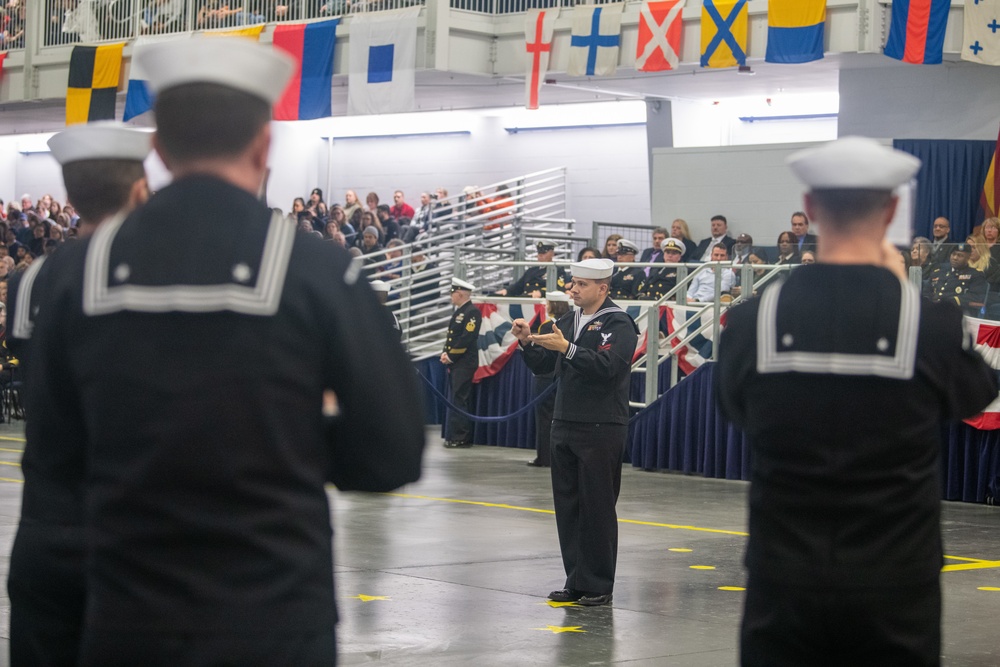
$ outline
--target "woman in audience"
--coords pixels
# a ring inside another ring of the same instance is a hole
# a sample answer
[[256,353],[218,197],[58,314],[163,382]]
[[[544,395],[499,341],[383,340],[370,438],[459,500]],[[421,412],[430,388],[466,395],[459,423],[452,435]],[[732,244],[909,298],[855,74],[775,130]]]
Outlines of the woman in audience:
[[912,242],[907,268],[915,266],[919,266],[924,272],[928,272],[932,268],[929,264],[931,253],[931,241],[925,237],[915,237]]
[[377,215],[369,211],[362,211],[360,218],[360,229],[364,230],[370,227],[374,227],[378,232],[378,240],[380,244],[384,243],[386,239],[385,230]]
[[354,190],[347,190],[345,194],[345,203],[343,207],[345,215],[349,219],[353,215],[354,211],[362,208],[360,203]]
[[688,225],[684,219],[676,219],[672,222],[671,229],[671,237],[681,241],[684,245],[685,251],[682,255],[681,262],[687,263],[691,261],[691,257],[695,250],[697,243],[691,239],[690,231]]
[[339,232],[339,228],[336,222],[331,218],[325,225],[323,233],[323,237],[325,240],[329,240],[333,239],[335,234]]
[[981,226],[981,232],[989,249],[990,254],[994,260],[1000,263],[1000,243],[997,241],[1000,240],[1000,218],[995,217],[985,219]]
[[369,192],[366,197],[366,202],[367,210],[374,214],[376,211],[380,201],[379,196],[374,192]]
[[50,226],[49,233],[49,238],[58,242],[58,243],[62,243],[64,239],[64,228],[59,224],[54,224]]
[[786,231],[779,234],[777,241],[778,256],[775,264],[797,264],[801,263],[801,257],[797,249],[797,240],[793,232]]
[[347,219],[343,208],[338,204],[334,204],[330,213],[330,220],[336,223],[340,232],[344,235],[348,247],[352,246],[356,239],[357,234],[356,229]]
[[1000,264],[992,258],[986,239],[981,235],[976,234],[968,236],[966,242],[970,247],[970,254],[969,265],[984,274],[990,286],[990,291],[993,292],[1000,284]]
[[603,258],[610,259],[615,262],[617,258],[618,242],[623,236],[619,234],[611,234],[606,239],[604,247]]
[[578,254],[577,258],[577,262],[580,262],[586,259],[600,259],[600,252],[595,248],[588,246],[581,249]]
[[[750,253],[747,257],[747,263],[754,265],[763,265],[767,263],[757,253]],[[761,278],[767,273],[766,269],[753,269],[753,282],[755,287]],[[734,299],[741,294],[741,285],[735,285],[730,289],[730,293]],[[758,290],[754,288],[752,296],[758,296]],[[741,272],[736,272],[737,282],[741,276]]]

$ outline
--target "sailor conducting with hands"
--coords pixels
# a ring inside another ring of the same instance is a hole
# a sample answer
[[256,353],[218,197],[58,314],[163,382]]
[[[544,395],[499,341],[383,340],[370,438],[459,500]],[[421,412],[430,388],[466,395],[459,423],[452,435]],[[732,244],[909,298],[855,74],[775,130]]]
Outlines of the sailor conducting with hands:
[[639,331],[631,317],[608,297],[614,263],[607,259],[591,259],[571,264],[572,286],[569,295],[578,308],[560,317],[548,334],[531,334],[528,322],[520,318],[513,321],[512,330],[524,354],[524,360],[534,374],[554,372],[557,384],[551,434],[551,472],[557,529],[566,578],[564,588],[548,594],[551,600],[596,607],[612,602],[617,553],[617,518],[615,507],[620,489],[622,457],[627,436],[629,379]]
[[[811,189],[805,196],[805,212],[822,229],[816,263],[794,270],[785,282],[768,287],[760,298],[731,309],[721,339],[715,387],[722,412],[748,435],[753,449],[749,498],[748,583],[741,633],[741,659],[744,666],[859,665],[939,665],[941,641],[940,425],[943,421],[970,417],[997,397],[996,379],[963,329],[962,314],[954,303],[930,303],[906,280],[898,252],[884,237],[898,203],[892,190],[913,178],[921,161],[870,139],[849,137],[792,155],[790,169]],[[795,397],[797,410],[788,412],[789,397]]]

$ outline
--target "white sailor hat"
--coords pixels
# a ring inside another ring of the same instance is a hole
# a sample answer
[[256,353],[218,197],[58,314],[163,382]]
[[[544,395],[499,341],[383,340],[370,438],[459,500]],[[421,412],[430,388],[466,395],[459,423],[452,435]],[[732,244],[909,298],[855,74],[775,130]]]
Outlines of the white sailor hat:
[[833,141],[819,147],[800,151],[788,157],[787,162],[792,171],[798,178],[812,189],[859,189],[892,190],[912,179],[922,164],[918,158],[886,146],[870,138],[850,136]]
[[61,165],[84,160],[107,159],[117,159],[143,162],[151,150],[151,132],[130,128],[118,122],[99,122],[97,123],[73,125],[51,137],[47,142],[53,156]]
[[151,88],[156,93],[185,84],[200,83],[212,83],[242,91],[272,104],[282,95],[294,67],[294,61],[281,51],[242,38],[220,37],[196,37],[189,39],[169,40],[147,46],[134,57],[146,74]]
[[470,292],[475,290],[475,286],[468,282],[457,277],[453,277],[451,281],[452,291],[465,290]]
[[381,280],[374,280],[370,281],[370,285],[374,292],[378,292],[389,293],[390,289],[389,285],[385,282]]
[[601,258],[602,259],[589,259],[574,263],[570,265],[571,273],[574,278],[591,279],[603,279],[611,277],[614,269],[614,264],[613,260]]
[[552,302],[569,302],[570,300],[569,296],[565,292],[554,290],[550,290],[545,294],[545,299]]
[[618,240],[617,246],[618,250],[618,254],[622,254],[624,252],[626,254],[634,254],[638,253],[638,247],[634,243],[627,239],[622,238]]

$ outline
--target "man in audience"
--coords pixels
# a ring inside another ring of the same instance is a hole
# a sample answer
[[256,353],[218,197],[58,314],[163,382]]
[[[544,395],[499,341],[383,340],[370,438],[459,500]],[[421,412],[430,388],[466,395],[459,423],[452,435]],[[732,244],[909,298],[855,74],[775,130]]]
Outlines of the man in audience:
[[414,214],[414,210],[412,206],[405,202],[404,197],[404,193],[400,190],[396,190],[393,196],[394,204],[390,210],[390,217],[394,219],[398,222],[405,218],[408,221],[412,220]]
[[[672,266],[666,266],[661,268],[655,268],[648,278],[643,279],[637,287],[637,297],[643,299],[658,300],[664,296],[676,286],[677,276],[677,268]],[[682,240],[674,238],[667,238],[661,245],[664,257],[663,261],[667,264],[679,264],[686,248]]]
[[[471,295],[475,288],[471,283],[454,277],[451,282],[451,301],[455,309],[450,320],[444,350],[439,359],[448,369],[451,392],[450,397],[453,404],[464,412],[470,412],[473,378],[478,367],[478,341],[482,315],[471,301]],[[472,422],[464,415],[452,410],[448,417],[444,448],[472,448]]]
[[809,222],[808,218],[804,212],[799,211],[792,214],[791,219],[791,229],[797,240],[797,245],[799,252],[816,250],[817,236],[809,233]]
[[931,250],[927,265],[931,267],[934,267],[948,262],[951,252],[951,244],[949,243],[950,225],[950,221],[944,217],[937,217],[932,224],[932,231]]
[[732,263],[734,268],[746,263],[748,257],[753,251],[753,239],[749,234],[743,233],[738,236],[732,250]]
[[[669,235],[668,231],[663,227],[655,227],[652,232],[652,247],[643,250],[640,259],[640,263],[663,261],[662,243]],[[643,270],[644,276],[649,277],[654,267],[645,267]]]
[[[940,665],[941,492],[940,479],[941,423],[974,415],[998,396],[995,373],[974,350],[955,306],[924,302],[906,277],[898,251],[884,237],[896,209],[895,187],[910,180],[921,164],[918,159],[869,139],[850,137],[790,156],[791,170],[809,187],[804,209],[823,228],[823,249],[816,264],[793,270],[786,281],[765,288],[762,298],[728,310],[713,383],[722,413],[745,432],[753,445],[746,560],[748,579],[741,633],[741,662],[744,667],[783,665]],[[792,397],[797,409],[787,410]]]
[[984,273],[969,265],[971,247],[966,244],[953,244],[949,264],[938,264],[933,268],[924,284],[924,295],[934,301],[952,301],[970,315],[978,315],[985,302],[988,289],[988,284]]
[[628,397],[632,358],[637,345],[638,329],[629,315],[609,298],[610,280],[614,266],[610,259],[589,259],[572,265],[573,283],[570,294],[578,309],[563,315],[549,334],[531,334],[529,324],[521,317],[513,321],[512,332],[517,339],[526,363],[535,375],[554,372],[558,381],[551,434],[551,474],[558,535],[566,577],[563,589],[550,592],[548,598],[555,602],[574,602],[581,606],[600,606],[612,603],[617,553],[617,518],[615,507],[620,490],[622,458],[628,431]]
[[403,252],[399,249],[405,245],[400,239],[392,239],[386,245],[386,251],[385,253],[386,259],[395,260],[383,266],[380,270],[386,274],[382,277],[386,280],[395,280],[400,278],[402,273],[403,264],[401,260]]
[[[47,463],[59,470],[86,470],[86,612],[80,662],[84,665],[197,664],[334,664],[336,618],[327,481],[344,490],[386,491],[418,479],[424,436],[419,391],[408,360],[373,293],[344,252],[294,228],[260,202],[271,142],[271,105],[281,94],[295,64],[285,54],[247,40],[197,38],[156,43],[135,56],[156,95],[154,146],[175,180],[126,219],[107,222],[93,235],[54,254],[33,339],[28,382],[29,406],[60,406],[27,425]],[[342,409],[334,422],[323,422],[323,391],[334,392]],[[370,400],[391,386],[397,393],[388,412]]]
[[434,208],[432,202],[431,195],[424,191],[420,196],[420,207],[416,212],[411,221],[411,227],[416,230],[413,233],[414,238],[418,233],[428,231],[434,215]]
[[[725,246],[721,243],[713,247],[710,262],[727,263],[724,265],[712,266],[702,269],[694,276],[689,285],[687,296],[687,302],[714,302],[719,295],[728,293],[732,287],[734,282],[733,272],[728,263],[728,254]],[[721,291],[717,296],[716,289],[716,272],[721,274]]]
[[[510,285],[496,292],[500,296],[530,296],[534,298],[541,298],[547,292],[547,265],[529,267],[520,278]],[[537,262],[549,264],[554,260],[556,244],[550,241],[538,241],[536,245],[537,255]],[[566,285],[566,274],[563,267],[557,267],[556,287],[562,291]]]
[[706,261],[710,261],[712,256],[712,250],[715,246],[720,244],[724,246],[728,254],[735,242],[733,238],[728,235],[728,223],[726,217],[722,215],[716,215],[711,218],[710,224],[711,236],[701,240],[693,253],[693,257],[697,260]]
[[[80,645],[85,603],[83,512],[83,451],[75,450],[69,466],[40,452],[35,428],[30,422],[22,467],[25,479],[20,520],[10,558],[8,589],[11,602],[10,651],[12,664],[59,665],[75,664]],[[60,164],[67,193],[80,209],[80,235],[88,235],[101,223],[120,211],[123,215],[145,201],[148,194],[143,163],[150,150],[150,134],[124,126],[100,125],[75,125],[51,137],[48,142],[53,156]],[[42,307],[40,296],[49,259],[39,259],[11,282],[7,303],[9,312],[7,346],[19,358],[24,372],[31,366],[28,342],[32,335],[36,314]],[[40,414],[49,414],[50,408],[39,406]]]
[[[628,300],[636,298],[637,287],[645,276],[643,268],[639,267],[617,266],[611,280],[610,298]],[[631,241],[623,238],[618,241],[617,263],[629,264],[635,261],[635,257],[638,250],[637,246]],[[658,255],[662,256],[662,252],[657,248]]]

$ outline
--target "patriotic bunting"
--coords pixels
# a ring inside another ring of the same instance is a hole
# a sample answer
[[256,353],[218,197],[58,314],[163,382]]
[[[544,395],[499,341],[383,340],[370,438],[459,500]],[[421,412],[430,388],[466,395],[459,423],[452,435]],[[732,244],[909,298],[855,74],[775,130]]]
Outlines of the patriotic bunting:
[[[986,362],[994,369],[1000,371],[1000,326],[997,322],[965,317],[965,324],[975,342],[974,346]],[[1000,429],[1000,396],[982,411],[982,413],[964,421],[973,427],[980,430],[995,430]]]
[[823,54],[826,8],[826,0],[770,0],[768,6],[768,37],[765,60],[774,63],[801,63],[813,61],[823,58]]
[[748,22],[747,0],[704,0],[701,19],[701,58],[700,63],[702,67],[721,68],[745,65]]
[[609,5],[595,6],[575,6],[573,17],[570,55],[567,73],[572,76],[612,76],[617,68],[621,38],[620,34],[621,30],[622,3]]
[[938,64],[942,63],[945,31],[951,0],[893,0],[889,36],[883,52],[886,56],[912,64]]
[[679,63],[680,45],[682,29],[682,12],[685,0],[667,0],[662,2],[647,2],[641,7],[636,58],[636,70],[641,71],[660,71],[676,69]]
[[526,42],[526,48],[528,55],[528,70],[526,76],[526,108],[530,110],[539,109],[539,95],[541,86],[544,81],[550,60],[554,29],[554,24],[560,10],[556,8],[543,10],[533,9],[528,12],[525,26]]
[[120,83],[124,43],[98,46],[75,46],[71,52],[66,103],[66,125],[103,120],[114,120],[115,114],[116,95]]
[[987,65],[1000,66],[1000,0],[966,0],[964,11],[964,38],[961,58],[969,61]]

